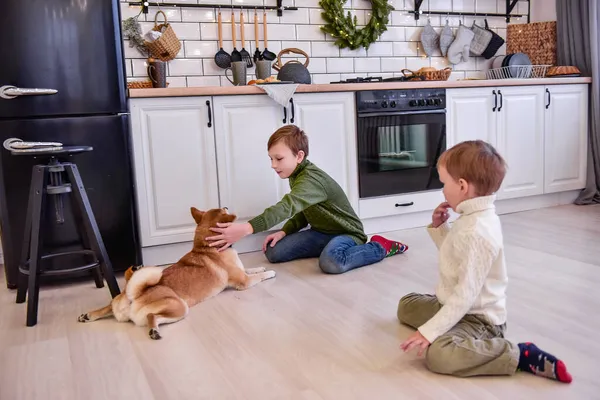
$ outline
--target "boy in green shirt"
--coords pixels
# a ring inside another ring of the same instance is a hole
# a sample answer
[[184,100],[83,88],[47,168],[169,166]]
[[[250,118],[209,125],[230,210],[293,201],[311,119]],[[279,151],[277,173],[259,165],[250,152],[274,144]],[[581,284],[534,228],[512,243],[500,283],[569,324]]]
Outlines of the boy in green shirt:
[[[405,252],[409,246],[376,235],[368,242],[362,223],[354,211],[347,197],[341,188],[331,177],[308,160],[308,139],[305,133],[295,125],[287,125],[277,130],[268,140],[268,152],[274,169],[281,179],[289,179],[291,192],[287,194],[275,205],[268,208],[260,215],[245,223],[226,223],[210,229],[220,234],[207,238],[213,246],[219,246],[221,251],[249,234],[265,231],[289,218],[282,230],[267,236],[263,245],[266,258],[272,263],[286,262],[302,258],[312,258],[319,257],[319,265],[323,272],[331,274],[340,274],[356,268],[378,262],[386,257]],[[309,225],[311,229],[301,230]]]

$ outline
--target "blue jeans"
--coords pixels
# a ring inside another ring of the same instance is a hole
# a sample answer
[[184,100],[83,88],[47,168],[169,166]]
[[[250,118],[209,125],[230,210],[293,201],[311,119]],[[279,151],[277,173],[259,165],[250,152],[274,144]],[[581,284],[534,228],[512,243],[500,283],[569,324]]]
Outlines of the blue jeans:
[[280,263],[305,258],[319,258],[319,265],[322,271],[329,274],[341,274],[353,269],[361,267],[381,261],[385,258],[386,252],[382,246],[374,241],[358,246],[353,239],[345,235],[329,235],[309,229],[286,236],[273,247],[268,244],[265,256],[272,263]]

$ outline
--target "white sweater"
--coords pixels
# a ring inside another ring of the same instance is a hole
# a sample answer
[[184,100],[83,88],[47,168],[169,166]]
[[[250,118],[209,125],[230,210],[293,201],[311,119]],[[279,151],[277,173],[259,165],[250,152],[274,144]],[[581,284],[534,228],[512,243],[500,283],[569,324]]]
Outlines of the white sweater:
[[440,278],[436,291],[437,298],[443,306],[432,318],[417,330],[431,343],[437,338],[450,330],[465,314],[477,314],[486,316],[494,325],[500,325],[506,322],[506,290],[508,281],[504,253],[503,237],[499,218],[496,214],[494,205],[495,195],[472,198],[459,204],[456,211],[461,215],[451,226],[446,222],[437,228],[428,227],[428,231],[439,250],[439,270]]

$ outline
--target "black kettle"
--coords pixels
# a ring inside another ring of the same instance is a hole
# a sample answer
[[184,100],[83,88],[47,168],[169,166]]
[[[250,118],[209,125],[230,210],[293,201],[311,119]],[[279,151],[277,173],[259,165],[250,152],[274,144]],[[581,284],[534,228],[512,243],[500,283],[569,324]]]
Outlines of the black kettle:
[[[281,81],[290,81],[301,84],[311,84],[311,76],[307,68],[309,64],[309,56],[302,50],[295,48],[288,48],[280,51],[277,56],[277,60],[273,67],[278,73],[277,79]],[[303,64],[295,60],[291,60],[282,65],[281,56],[289,53],[293,53],[302,55],[306,57],[305,63]]]

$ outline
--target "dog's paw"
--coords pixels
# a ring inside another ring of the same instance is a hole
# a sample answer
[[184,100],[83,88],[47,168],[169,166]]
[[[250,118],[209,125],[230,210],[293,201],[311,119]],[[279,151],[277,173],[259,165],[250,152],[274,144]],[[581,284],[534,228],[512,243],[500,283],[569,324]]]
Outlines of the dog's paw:
[[85,323],[90,321],[89,315],[86,312],[85,314],[81,314],[78,318],[78,322]]
[[265,279],[270,279],[276,277],[276,272],[274,270],[270,270],[265,272]]
[[158,330],[154,329],[150,329],[149,332],[149,337],[154,340],[158,340],[162,339],[162,337],[159,332]]

